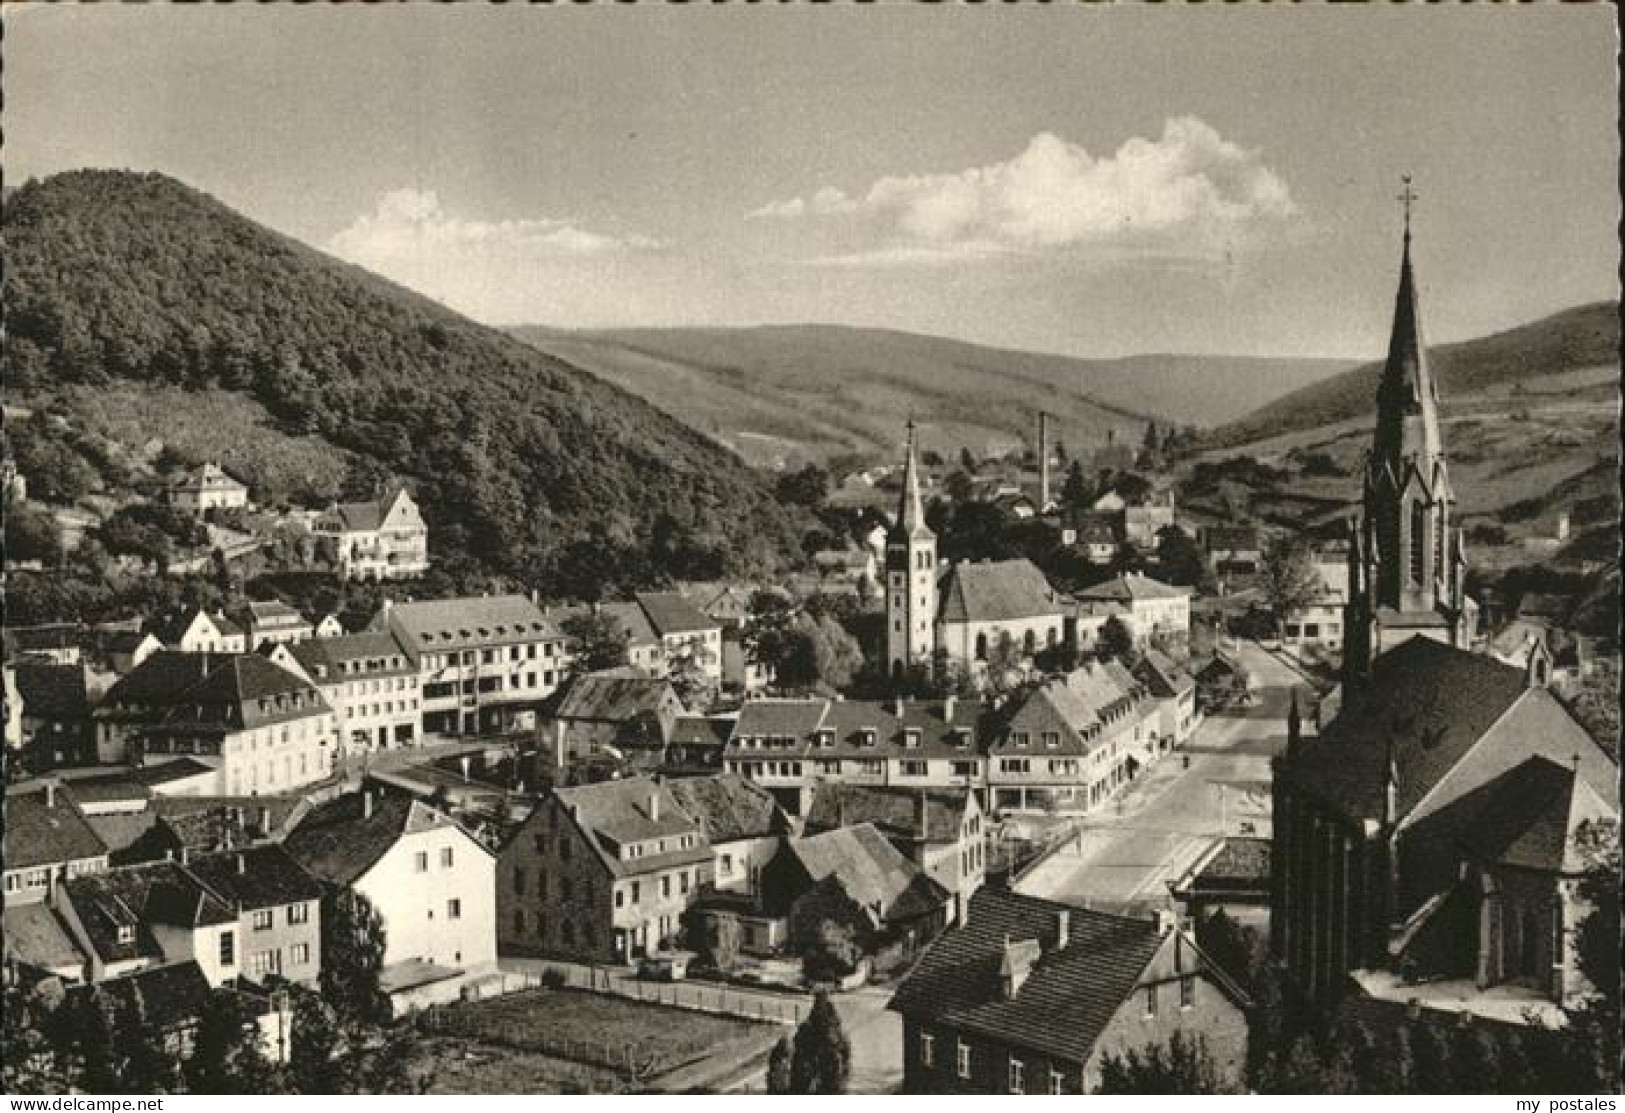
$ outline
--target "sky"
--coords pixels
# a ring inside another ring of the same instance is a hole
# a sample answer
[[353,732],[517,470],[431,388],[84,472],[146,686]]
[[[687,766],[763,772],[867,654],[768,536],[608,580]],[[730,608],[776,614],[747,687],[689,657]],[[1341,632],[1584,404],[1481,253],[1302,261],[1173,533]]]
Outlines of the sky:
[[1415,255],[1430,342],[1470,338],[1618,293],[1618,147],[1613,6],[820,6],[24,5],[3,7],[6,184],[86,165],[162,171],[210,193],[260,222],[409,285],[483,322],[580,328],[820,322],[905,329],[1003,346],[1087,356],[1174,352],[1374,358],[1384,349],[1399,255],[1401,174],[1415,180]]

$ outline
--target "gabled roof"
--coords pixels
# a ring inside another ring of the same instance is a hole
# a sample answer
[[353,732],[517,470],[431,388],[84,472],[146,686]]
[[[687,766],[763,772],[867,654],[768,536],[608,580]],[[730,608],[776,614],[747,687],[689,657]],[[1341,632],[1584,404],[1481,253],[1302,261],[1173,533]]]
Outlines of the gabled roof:
[[368,677],[415,674],[417,670],[405,649],[391,631],[374,631],[305,640],[290,647],[290,651],[303,669],[320,683],[348,677],[346,670],[352,662],[381,662],[380,667],[367,671]]
[[138,1015],[148,1030],[159,1033],[186,1027],[196,1022],[213,991],[198,962],[190,961],[156,966],[89,986],[76,986],[68,991],[71,996],[99,992],[110,999],[121,1015]]
[[663,636],[691,633],[718,629],[720,624],[693,605],[688,599],[677,593],[639,593],[635,599],[644,611],[654,629]]
[[572,678],[559,700],[555,714],[558,719],[624,723],[644,713],[652,713],[680,705],[668,679],[628,675],[616,670],[610,674],[584,674]]
[[1035,564],[1024,558],[992,562],[957,561],[950,569],[943,583],[937,621],[951,623],[1006,621],[1061,614],[1064,605]]
[[979,700],[907,700],[899,702],[810,699],[746,701],[729,743],[731,752],[742,754],[754,752],[742,746],[745,738],[791,739],[788,749],[774,748],[776,755],[795,754],[825,758],[891,756],[955,758],[975,756],[991,726],[992,712]]
[[84,958],[57,912],[43,901],[24,904],[8,904],[0,917],[2,943],[7,962],[15,961],[44,971],[83,966]]
[[1494,781],[1483,806],[1462,837],[1465,849],[1481,859],[1503,865],[1554,873],[1577,874],[1588,868],[1580,856],[1576,830],[1584,821],[1618,817],[1618,807],[1602,800],[1573,769],[1535,756]]
[[190,686],[163,716],[162,722],[172,729],[190,732],[210,733],[248,729],[330,713],[332,709],[311,682],[255,653],[215,656],[217,664],[202,680]]
[[1134,674],[1156,698],[1165,699],[1174,698],[1193,690],[1195,686],[1194,678],[1185,668],[1161,651],[1153,648],[1147,650],[1136,665]]
[[322,890],[318,883],[282,845],[272,843],[228,852],[192,857],[186,868],[215,895],[228,904],[244,910],[262,909],[303,901],[321,900]]
[[792,737],[804,739],[820,726],[830,702],[822,699],[761,699],[745,701],[732,732],[732,738],[753,737]]
[[172,706],[184,698],[184,694],[221,662],[221,655],[217,653],[195,653],[161,648],[112,686],[103,698],[102,707],[109,710],[138,707],[148,709]]
[[683,811],[695,820],[712,845],[744,839],[769,837],[784,833],[786,829],[785,817],[769,792],[736,774],[723,773],[710,776],[683,778],[670,781],[668,787]]
[[244,633],[241,627],[221,612],[209,613],[195,606],[167,611],[154,618],[147,630],[167,646],[176,646],[199,619],[204,618],[211,622],[222,636],[236,636]]
[[7,794],[4,798],[3,864],[6,871],[52,865],[73,861],[106,857],[108,849],[76,805],[58,788],[54,806],[48,806],[46,791]]
[[67,722],[88,718],[90,710],[87,694],[85,669],[81,666],[24,660],[17,663],[15,679],[24,715],[31,718]]
[[1132,603],[1138,600],[1187,598],[1190,594],[1190,589],[1169,585],[1138,573],[1117,575],[1111,579],[1083,590],[1077,593],[1079,599]]
[[1449,777],[1456,783],[1458,796],[1532,756],[1546,754],[1559,763],[1578,755],[1587,780],[1613,785],[1618,769],[1545,689],[1528,687],[1523,672],[1498,661],[1417,635],[1374,660],[1368,681],[1286,770],[1290,779],[1357,820],[1382,817],[1390,742],[1397,774],[1396,819],[1402,821]]
[[64,782],[62,788],[80,805],[128,801],[147,801],[153,796],[149,786],[131,773],[111,773],[77,778]]
[[[71,902],[96,953],[107,964],[142,957],[161,957],[161,949],[151,935],[151,925],[160,924],[188,929],[235,923],[236,911],[204,887],[179,864],[165,860],[68,878],[62,882],[63,897]],[[120,928],[132,929],[130,937],[120,939]]]
[[209,462],[185,474],[175,485],[175,489],[193,491],[237,489],[246,491],[246,486],[225,472],[217,463]]
[[[669,784],[642,777],[627,778],[554,790],[558,803],[570,813],[610,872],[619,875],[641,874],[663,868],[708,860],[710,855],[705,835],[696,819],[682,809]],[[663,853],[646,854],[632,861],[621,861],[616,848],[635,842],[678,838],[687,833],[697,836],[690,848],[674,847]],[[649,804],[657,796],[659,802],[654,809]]]
[[923,809],[925,822],[924,841],[934,843],[958,843],[967,812],[971,805],[969,790],[939,789],[915,789],[891,786],[868,786],[826,781],[817,784],[805,820],[805,833],[814,834],[858,824],[870,824],[890,839],[920,839],[920,814]]
[[736,724],[736,719],[714,716],[679,715],[673,722],[669,740],[670,745],[688,747],[714,747],[719,750],[726,746]]
[[[1109,1022],[1130,998],[1166,939],[1153,921],[1121,917],[985,887],[972,896],[965,921],[935,941],[899,987],[889,1007],[917,1021],[988,1038],[1006,1046],[1028,1049],[1077,1065],[1088,1062]],[[1036,940],[1039,952],[1014,995],[1006,998],[1001,975],[1010,945]],[[1059,917],[1069,918],[1066,946],[1057,948]],[[1202,961],[1193,944],[1181,937],[1175,945],[1189,948],[1193,966]]]
[[785,850],[796,859],[814,883],[834,882],[852,900],[871,912],[877,922],[908,919],[925,913],[947,901],[948,892],[911,861],[903,856],[873,824],[865,823],[788,841]]
[[406,834],[441,827],[457,827],[453,820],[421,801],[402,795],[366,792],[341,795],[312,809],[282,843],[290,853],[314,878],[345,887],[366,873]]
[[135,779],[148,786],[163,785],[201,775],[211,774],[217,771],[215,767],[192,756],[181,756],[165,762],[138,767],[132,774]]
[[393,629],[409,652],[417,654],[498,644],[520,643],[561,637],[557,627],[531,600],[521,595],[502,595],[397,603],[393,604],[373,622],[374,629]]

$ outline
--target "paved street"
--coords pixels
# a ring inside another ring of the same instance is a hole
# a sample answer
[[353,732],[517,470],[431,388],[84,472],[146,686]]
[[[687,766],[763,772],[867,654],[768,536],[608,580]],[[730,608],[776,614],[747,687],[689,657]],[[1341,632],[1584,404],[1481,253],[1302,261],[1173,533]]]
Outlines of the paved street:
[[1183,750],[1169,755],[1117,800],[1084,822],[1077,844],[1060,851],[1018,883],[1019,892],[1108,909],[1160,905],[1168,883],[1176,880],[1222,832],[1236,833],[1248,822],[1260,836],[1269,833],[1269,758],[1284,746],[1288,690],[1306,683],[1296,672],[1251,642],[1242,644],[1239,655],[1253,683],[1254,703],[1237,714],[1216,716],[1206,721]]

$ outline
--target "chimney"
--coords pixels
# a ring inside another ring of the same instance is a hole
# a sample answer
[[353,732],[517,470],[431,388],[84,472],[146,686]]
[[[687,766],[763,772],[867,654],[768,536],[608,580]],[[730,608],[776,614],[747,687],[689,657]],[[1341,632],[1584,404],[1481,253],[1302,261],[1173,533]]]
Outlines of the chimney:
[[1048,414],[1040,410],[1038,417],[1039,436],[1038,437],[1040,513],[1047,509],[1050,503]]
[[371,789],[365,789],[362,794],[363,818],[371,818],[373,811],[373,793]]
[[648,811],[649,816],[652,821],[658,821],[660,817],[660,794],[657,788],[649,794]]
[[946,723],[950,726],[953,724],[956,707],[956,699],[955,695],[951,694],[944,698],[943,705],[943,716]]
[[179,863],[183,866],[188,865],[190,852],[189,847],[183,845],[180,849]]
[[246,874],[246,856],[240,852],[235,855],[236,872],[240,875]]
[[464,754],[459,758],[462,779],[466,784],[469,780],[470,760],[470,755]]
[[899,695],[894,698],[893,705],[893,713],[896,718],[903,718],[905,707],[905,701],[903,696]]
[[53,810],[56,806],[56,793],[57,787],[56,782],[54,780],[45,782],[46,807]]
[[269,835],[271,828],[271,816],[270,807],[262,805],[259,810],[259,828],[262,835]]
[[1053,948],[1058,951],[1063,949],[1068,945],[1070,937],[1069,931],[1070,927],[1070,910],[1062,909],[1056,912],[1056,940]]

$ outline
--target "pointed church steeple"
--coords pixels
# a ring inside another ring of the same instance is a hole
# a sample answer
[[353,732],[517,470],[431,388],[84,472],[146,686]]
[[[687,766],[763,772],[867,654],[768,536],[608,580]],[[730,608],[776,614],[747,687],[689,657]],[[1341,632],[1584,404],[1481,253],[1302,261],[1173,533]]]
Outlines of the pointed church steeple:
[[919,483],[916,443],[916,426],[912,419],[908,423],[907,445],[902,487],[895,528],[899,536],[910,539],[922,536],[930,537],[934,535],[926,523]]
[[1404,483],[1406,462],[1413,459],[1421,465],[1423,477],[1431,483],[1430,464],[1442,451],[1437,411],[1438,397],[1424,342],[1417,288],[1411,256],[1411,207],[1416,198],[1407,175],[1400,198],[1404,205],[1404,228],[1401,267],[1387,356],[1378,393],[1378,419],[1373,451],[1374,463],[1387,466],[1398,483]]

